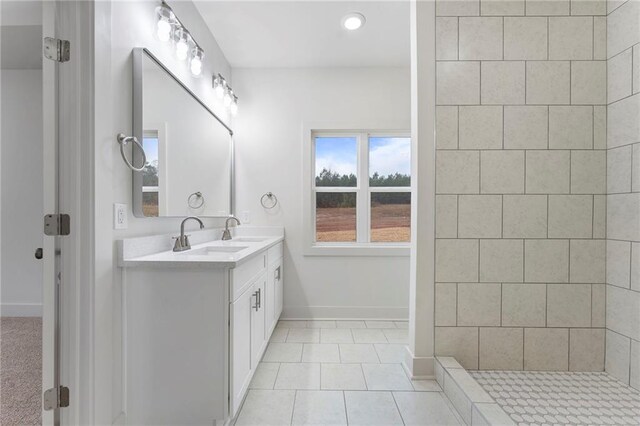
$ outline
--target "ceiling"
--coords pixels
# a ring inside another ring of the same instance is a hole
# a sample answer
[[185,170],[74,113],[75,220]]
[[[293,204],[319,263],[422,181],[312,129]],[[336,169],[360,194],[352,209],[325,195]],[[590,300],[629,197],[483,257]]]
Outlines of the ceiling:
[[[377,1],[319,1],[315,0],[293,1],[217,1],[195,0],[195,4],[232,67],[263,68],[341,67],[390,67],[409,66],[410,61],[409,36],[409,0]],[[361,12],[366,18],[366,23],[361,29],[351,32],[344,29],[341,24],[342,17],[350,12]]]

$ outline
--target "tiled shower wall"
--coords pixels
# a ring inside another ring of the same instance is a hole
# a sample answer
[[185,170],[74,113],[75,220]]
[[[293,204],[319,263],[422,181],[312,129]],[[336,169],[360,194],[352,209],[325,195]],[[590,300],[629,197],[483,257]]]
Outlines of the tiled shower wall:
[[606,322],[606,371],[635,388],[640,390],[640,85],[640,1],[630,0],[625,3],[609,2],[607,53],[608,87],[607,180],[607,254],[606,293],[607,299]]
[[436,1],[437,108],[436,205],[436,354],[454,356],[468,369],[603,371],[605,361],[606,139],[607,78],[606,33],[607,4],[603,1],[475,1]]

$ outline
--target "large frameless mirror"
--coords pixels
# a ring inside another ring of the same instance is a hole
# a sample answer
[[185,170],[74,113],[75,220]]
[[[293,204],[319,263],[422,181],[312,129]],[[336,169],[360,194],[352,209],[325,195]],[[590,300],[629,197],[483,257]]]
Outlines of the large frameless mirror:
[[[233,148],[232,131],[191,91],[156,58],[146,49],[138,48],[133,50],[133,79],[134,135],[142,144],[147,162],[142,172],[133,172],[133,203],[135,215],[141,217],[169,217],[193,215],[215,217],[224,217],[233,213]],[[134,148],[134,164],[140,164],[142,154]]]

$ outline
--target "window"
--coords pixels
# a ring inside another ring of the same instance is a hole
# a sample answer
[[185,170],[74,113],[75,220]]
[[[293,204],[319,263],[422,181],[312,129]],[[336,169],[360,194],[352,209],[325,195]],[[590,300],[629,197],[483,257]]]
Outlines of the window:
[[158,171],[159,167],[159,138],[157,132],[145,131],[143,138],[143,146],[146,156],[147,162],[143,172],[143,189],[143,212],[145,216],[155,217],[159,216],[159,175]]
[[313,232],[312,244],[316,246],[355,245],[361,246],[402,245],[410,242],[411,195],[410,178],[410,157],[411,145],[409,136],[397,132],[381,133],[354,132],[350,133],[314,132],[312,136],[313,174],[311,189]]

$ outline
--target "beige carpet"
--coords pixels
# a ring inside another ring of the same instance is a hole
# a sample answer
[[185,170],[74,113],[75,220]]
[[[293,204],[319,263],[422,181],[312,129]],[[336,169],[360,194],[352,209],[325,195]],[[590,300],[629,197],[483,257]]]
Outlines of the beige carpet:
[[15,425],[41,425],[41,404],[42,348],[42,323],[41,318],[24,318],[2,317],[0,323],[0,425],[4,426]]

